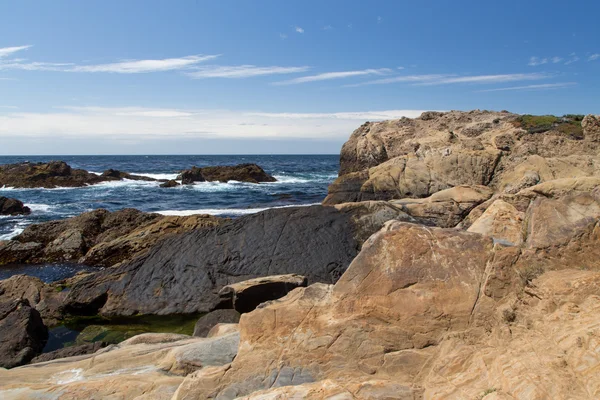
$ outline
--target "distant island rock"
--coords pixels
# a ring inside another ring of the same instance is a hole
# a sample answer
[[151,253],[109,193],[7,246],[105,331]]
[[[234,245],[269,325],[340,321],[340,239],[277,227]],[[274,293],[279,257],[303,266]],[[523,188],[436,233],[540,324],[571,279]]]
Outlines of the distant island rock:
[[233,166],[220,166],[204,167],[200,168],[195,166],[188,170],[183,171],[177,178],[181,180],[183,184],[191,184],[195,182],[216,181],[225,183],[232,180],[236,181],[252,183],[271,182],[276,182],[276,178],[266,173],[259,165],[249,163],[247,164],[241,164]]

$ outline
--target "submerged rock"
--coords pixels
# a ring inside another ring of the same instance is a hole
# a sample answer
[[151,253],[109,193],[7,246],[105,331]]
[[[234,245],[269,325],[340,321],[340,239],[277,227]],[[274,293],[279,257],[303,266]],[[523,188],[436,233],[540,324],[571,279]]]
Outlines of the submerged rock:
[[165,182],[160,184],[159,186],[162,188],[170,188],[175,187],[181,185],[175,180],[169,180]]
[[276,182],[275,178],[268,174],[259,166],[255,164],[241,164],[233,166],[219,166],[198,168],[194,166],[192,169],[183,171],[177,178],[182,180],[182,184],[190,184],[196,182],[212,181],[227,182],[232,180],[236,181],[253,183],[268,182]]
[[31,212],[30,208],[26,206],[20,201],[16,199],[0,196],[0,215],[17,215],[30,214]]

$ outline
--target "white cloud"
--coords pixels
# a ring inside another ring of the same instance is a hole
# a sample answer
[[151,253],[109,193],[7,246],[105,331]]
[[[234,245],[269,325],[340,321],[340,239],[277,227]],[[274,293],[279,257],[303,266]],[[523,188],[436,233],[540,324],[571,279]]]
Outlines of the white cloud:
[[331,72],[318,74],[310,76],[306,76],[292,79],[286,81],[276,82],[275,85],[287,85],[296,84],[319,81],[329,80],[336,79],[340,79],[352,77],[370,75],[381,75],[392,72],[392,70],[387,68],[383,68],[381,69],[370,69],[350,71]]
[[287,37],[287,34],[281,33],[279,35],[280,39],[284,40],[287,39],[288,35]]
[[344,139],[363,122],[368,121],[419,116],[424,110],[397,110],[327,113],[274,113],[215,110],[166,109],[135,107],[114,108],[96,107],[64,107],[48,113],[34,112],[25,112],[9,110],[5,113],[0,113],[0,137],[23,139],[29,137],[66,137],[89,138],[112,140],[155,138],[289,138],[320,139],[329,138]]
[[305,32],[304,29],[298,26],[296,26],[295,29],[296,32],[302,34]]
[[521,86],[500,88],[481,90],[476,92],[487,92],[506,91],[510,91],[517,90],[515,91],[530,90],[539,90],[558,89],[570,87],[577,85],[577,82],[567,82],[565,83],[539,84]]
[[542,65],[548,63],[548,59],[546,58],[531,57],[529,62],[528,65],[531,66],[537,66]]
[[31,45],[25,45],[27,46],[22,46],[10,47],[0,48],[0,58],[8,56],[16,52],[28,49],[32,47]]
[[527,73],[525,74],[509,74],[487,75],[458,76],[454,74],[437,74],[415,75],[406,75],[364,82],[345,86],[346,87],[353,87],[378,84],[409,83],[415,85],[436,85],[459,84],[489,84],[506,82],[521,81],[545,79],[553,77],[553,75],[542,73]]
[[556,63],[555,64],[560,62],[564,59],[563,58],[556,56],[551,58],[552,63]]
[[272,66],[262,67],[251,65],[242,65],[240,66],[208,66],[195,68],[193,72],[186,73],[188,76],[199,79],[204,78],[245,78],[259,76],[282,74],[286,74],[299,73],[308,71],[311,68],[306,66],[298,67],[290,67]]
[[187,69],[199,63],[215,59],[219,55],[208,55],[206,56],[190,56],[178,58],[147,60],[138,60],[124,61],[115,63],[91,65],[81,65],[71,68],[70,71],[79,72],[99,72],[122,73],[130,74],[133,73],[139,73],[158,72],[185,69]]
[[593,54],[588,57],[588,61],[593,61],[599,59],[600,59],[600,53],[597,53]]
[[35,62],[26,62],[26,60],[20,59],[12,59],[4,62],[0,62],[0,70],[14,70],[37,71],[68,71],[73,68],[74,64],[68,63],[57,63]]
[[367,85],[389,84],[396,83],[417,83],[438,81],[442,79],[453,75],[431,74],[424,75],[406,75],[376,80],[370,81],[354,84],[345,85],[344,87],[355,87]]
[[576,53],[571,53],[570,56],[569,60],[568,60],[563,64],[565,65],[569,65],[580,60],[580,59],[577,55],[576,57]]

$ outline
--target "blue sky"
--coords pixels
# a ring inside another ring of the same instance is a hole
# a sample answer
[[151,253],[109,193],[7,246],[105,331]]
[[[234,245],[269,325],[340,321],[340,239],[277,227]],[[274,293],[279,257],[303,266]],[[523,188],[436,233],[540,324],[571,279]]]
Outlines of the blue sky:
[[226,1],[109,1],[21,1],[0,2],[0,154],[27,154],[290,153],[337,153],[349,134],[364,121],[419,115],[422,110],[489,109],[541,114],[600,113],[600,46],[599,1],[514,1],[492,2],[472,1]]

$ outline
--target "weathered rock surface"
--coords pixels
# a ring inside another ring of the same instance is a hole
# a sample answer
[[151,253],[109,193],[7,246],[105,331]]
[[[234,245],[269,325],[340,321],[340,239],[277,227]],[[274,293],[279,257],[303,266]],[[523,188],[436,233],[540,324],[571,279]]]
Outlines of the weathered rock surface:
[[22,202],[17,199],[0,196],[0,215],[20,215],[32,213],[31,212],[30,208],[25,206]]
[[145,176],[131,174],[126,172],[112,169],[105,170],[100,176],[104,180],[121,180],[125,179],[137,181],[159,181],[157,179]]
[[283,297],[292,290],[299,287],[306,287],[308,283],[307,277],[295,274],[288,274],[286,275],[279,275],[256,278],[235,283],[224,286],[219,292],[221,300],[221,306],[228,306],[240,313],[246,313],[252,311],[262,303]]
[[4,280],[0,281],[0,297],[3,301],[24,300],[40,314],[43,320],[46,325],[54,325],[62,316],[62,304],[65,298],[65,293],[60,292],[60,282],[55,285],[49,285],[34,277],[23,275],[16,275]]
[[[516,114],[475,110],[468,112],[425,113],[419,118],[387,121],[365,124],[355,131],[344,145],[340,157],[341,164],[339,177],[331,186],[324,204],[334,204],[351,201],[380,200],[427,197],[439,191],[461,185],[482,185],[512,193],[544,181],[561,178],[600,175],[598,153],[600,143],[597,139],[598,117],[588,115],[582,122],[568,121],[548,125],[532,126],[530,120]],[[582,131],[584,136],[577,135],[577,130]]]
[[165,188],[169,188],[176,187],[180,185],[176,180],[169,180],[159,185],[160,187]]
[[217,325],[221,323],[238,323],[240,318],[240,313],[233,309],[217,309],[206,314],[201,317],[197,322],[194,329],[193,336],[200,337],[206,337],[212,328]]
[[27,363],[33,358],[41,352],[48,337],[48,332],[46,327],[43,323],[39,313],[29,305],[28,300],[12,299],[3,296],[0,302],[0,368],[10,368],[19,366]]
[[309,282],[336,282],[361,247],[356,238],[365,238],[377,230],[393,215],[402,220],[407,215],[392,206],[384,209],[395,211],[382,218],[366,218],[369,210],[378,213],[382,210],[379,206],[365,204],[340,210],[333,207],[318,206],[274,209],[228,221],[216,227],[173,236],[162,241],[145,254],[130,262],[91,275],[74,284],[69,293],[66,305],[71,312],[89,311],[92,303],[105,315],[131,315],[137,313],[161,314],[207,312],[216,308],[221,301],[218,292],[223,286],[249,279],[272,275],[295,273],[306,276]]
[[253,183],[268,182],[276,182],[275,178],[268,174],[259,166],[255,164],[240,164],[233,166],[195,167],[195,165],[192,169],[183,171],[177,178],[182,180],[182,184],[190,184],[196,182],[212,181],[227,182],[232,180],[237,181]]
[[31,225],[11,241],[0,241],[0,264],[25,263],[74,262],[98,266],[109,266],[131,258],[145,251],[162,238],[170,235],[219,224],[221,219],[206,215],[194,215],[186,217],[165,216],[128,209],[112,212],[101,208],[69,219]]

